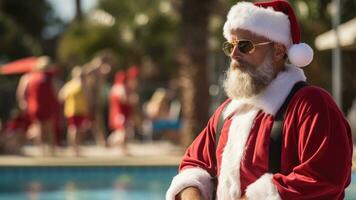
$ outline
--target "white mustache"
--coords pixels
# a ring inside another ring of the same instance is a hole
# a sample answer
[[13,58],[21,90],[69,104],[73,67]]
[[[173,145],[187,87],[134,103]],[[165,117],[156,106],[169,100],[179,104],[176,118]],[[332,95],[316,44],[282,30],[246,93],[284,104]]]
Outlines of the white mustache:
[[237,60],[239,61],[235,60],[232,60],[230,66],[233,67],[231,68],[235,70],[236,69],[244,70],[248,67],[252,67],[255,68],[252,65],[245,61],[241,59]]

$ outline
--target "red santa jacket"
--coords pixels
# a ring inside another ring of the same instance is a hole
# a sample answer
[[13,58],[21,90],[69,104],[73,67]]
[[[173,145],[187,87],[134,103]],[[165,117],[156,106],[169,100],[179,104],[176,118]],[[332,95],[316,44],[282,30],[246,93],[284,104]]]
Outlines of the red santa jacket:
[[[293,86],[297,81],[304,81],[305,77],[301,69],[290,66],[285,71],[281,72],[263,92],[255,97],[248,99],[231,100],[223,114],[226,119],[222,129],[219,144],[215,148],[215,131],[223,105],[218,108],[209,121],[207,125],[187,150],[180,166],[180,172],[173,180],[171,185],[166,194],[166,199],[173,199],[183,189],[189,186],[194,186],[199,188],[205,199],[211,199],[215,188],[218,200],[234,200],[245,194],[249,200],[276,199],[344,199],[344,189],[349,185],[351,177],[352,155],[352,148],[351,131],[342,113],[338,108],[328,93],[318,87],[308,86],[301,89],[295,94],[287,108],[283,128],[283,141],[281,149],[281,173],[271,174],[267,173],[268,167],[270,133],[275,115]],[[217,175],[218,183],[217,189],[211,179]],[[217,164],[213,162],[216,155]]]

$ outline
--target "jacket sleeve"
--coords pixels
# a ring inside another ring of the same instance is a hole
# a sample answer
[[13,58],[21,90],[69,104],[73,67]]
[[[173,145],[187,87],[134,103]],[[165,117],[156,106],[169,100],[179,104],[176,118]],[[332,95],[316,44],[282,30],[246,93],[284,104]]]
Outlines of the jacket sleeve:
[[174,177],[170,186],[166,194],[166,200],[174,200],[176,195],[182,190],[187,187],[192,186],[198,187],[205,199],[212,199],[212,196],[215,186],[212,178],[216,176],[215,151],[215,129],[217,125],[220,115],[227,101],[217,109],[208,122],[207,125],[188,148],[185,153],[182,161],[179,168],[179,174]]
[[[267,175],[262,177],[257,181],[249,186],[246,191],[246,195],[252,200],[258,198],[260,194],[267,196],[277,196],[281,199],[344,199],[344,189],[349,185],[351,177],[352,157],[352,141],[350,128],[343,115],[331,98],[327,93],[319,89],[314,88],[309,90],[302,98],[295,100],[295,106],[288,111],[292,114],[287,117],[285,123],[289,123],[289,127],[285,130],[293,132],[296,138],[294,142],[285,141],[281,149],[293,147],[297,149],[296,152],[298,161],[290,174],[285,174],[278,173],[274,175]],[[269,183],[268,192],[265,188],[257,187],[256,183],[260,182],[264,177],[265,183]],[[278,194],[273,194],[273,191],[278,192]]]

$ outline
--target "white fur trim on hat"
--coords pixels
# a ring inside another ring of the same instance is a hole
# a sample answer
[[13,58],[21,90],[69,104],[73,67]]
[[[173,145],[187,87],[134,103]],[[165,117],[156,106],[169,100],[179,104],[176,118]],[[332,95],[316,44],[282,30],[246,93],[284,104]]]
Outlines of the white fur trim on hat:
[[313,59],[313,51],[311,47],[308,44],[304,43],[301,43],[297,44],[293,44],[288,50],[288,57],[291,63],[296,66],[301,67],[303,67],[309,65]]
[[246,192],[246,196],[248,200],[259,200],[263,199],[268,200],[281,200],[281,198],[278,192],[277,187],[273,184],[272,180],[273,176],[272,174],[267,173],[263,175],[258,179],[247,187]]
[[198,187],[205,200],[211,200],[212,198],[213,191],[214,185],[212,179],[212,178],[209,173],[205,170],[197,167],[198,168],[191,168],[183,169],[179,174],[174,177],[170,186],[166,194],[166,200],[174,200],[176,195],[180,192],[185,188],[192,186]]
[[231,31],[237,28],[247,30],[258,35],[263,36],[273,41],[278,42],[284,44],[288,49],[292,43],[290,27],[290,22],[288,16],[281,12],[275,12],[272,7],[266,8],[256,6],[252,3],[246,2],[239,2],[231,8],[227,16],[227,20],[224,25],[223,32],[225,38],[229,41],[231,41]]

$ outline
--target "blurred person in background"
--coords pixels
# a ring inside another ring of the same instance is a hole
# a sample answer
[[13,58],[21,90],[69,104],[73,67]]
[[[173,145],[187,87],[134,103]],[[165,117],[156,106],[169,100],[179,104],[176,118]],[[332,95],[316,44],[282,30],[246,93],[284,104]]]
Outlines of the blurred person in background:
[[166,138],[170,141],[177,144],[179,143],[178,132],[180,125],[180,104],[178,100],[172,98],[171,91],[167,90],[163,88],[157,88],[150,99],[144,106],[144,113],[146,117],[143,124],[143,130],[145,131],[144,135],[150,137],[151,140],[160,137]]
[[[41,146],[43,155],[49,154],[54,155],[55,151],[55,143],[54,122],[59,112],[59,103],[57,97],[57,90],[55,87],[53,82],[54,72],[52,67],[54,67],[50,60],[50,58],[46,56],[38,57],[37,63],[32,72],[26,74],[20,80],[17,91],[17,97],[20,108],[29,116],[31,123],[30,133],[34,137],[37,144]],[[49,146],[49,152],[47,147],[47,146]]]
[[64,115],[67,120],[67,139],[68,143],[73,149],[76,156],[80,156],[80,151],[79,146],[81,143],[83,138],[83,134],[87,131],[90,126],[90,121],[88,117],[88,106],[87,100],[84,93],[85,87],[83,80],[83,76],[81,66],[77,66],[72,69],[71,74],[71,79],[63,86],[59,92],[59,99],[64,102]]
[[205,127],[188,148],[179,167],[179,174],[174,177],[166,195],[166,200],[210,199],[227,200],[316,199],[341,200],[345,198],[345,190],[351,181],[353,148],[350,127],[342,113],[330,95],[323,89],[306,83],[306,77],[301,67],[309,65],[313,58],[313,50],[306,43],[301,43],[299,26],[292,7],[286,0],[275,0],[268,2],[237,2],[229,11],[223,30],[226,41],[223,45],[224,52],[231,60],[224,83],[224,88],[229,98],[213,114]]
[[92,128],[91,130],[97,145],[102,146],[106,146],[104,120],[103,113],[104,115],[104,110],[103,106],[104,104],[103,99],[105,99],[106,94],[103,94],[105,90],[105,85],[107,76],[111,70],[110,56],[106,55],[107,54],[103,54],[93,58],[91,62],[83,66],[83,70],[84,84],[86,89],[85,94],[88,101],[89,115],[92,122]]
[[108,138],[108,144],[111,146],[119,146],[123,153],[128,155],[127,144],[128,135],[132,134],[133,132],[132,112],[133,110],[132,106],[129,101],[128,97],[127,84],[126,86],[127,76],[124,71],[118,71],[115,75],[114,83],[110,91],[109,104],[109,126],[112,131]]
[[0,153],[3,154],[20,154],[21,152],[21,147],[26,143],[27,139],[27,131],[31,123],[26,113],[18,109],[13,109],[11,113],[10,119],[4,123],[0,133]]
[[131,65],[126,71],[127,76],[126,83],[128,101],[132,108],[132,112],[131,117],[133,125],[133,128],[134,134],[129,136],[135,137],[133,136],[137,136],[141,133],[142,115],[142,110],[140,105],[139,86],[139,68],[135,65]]

